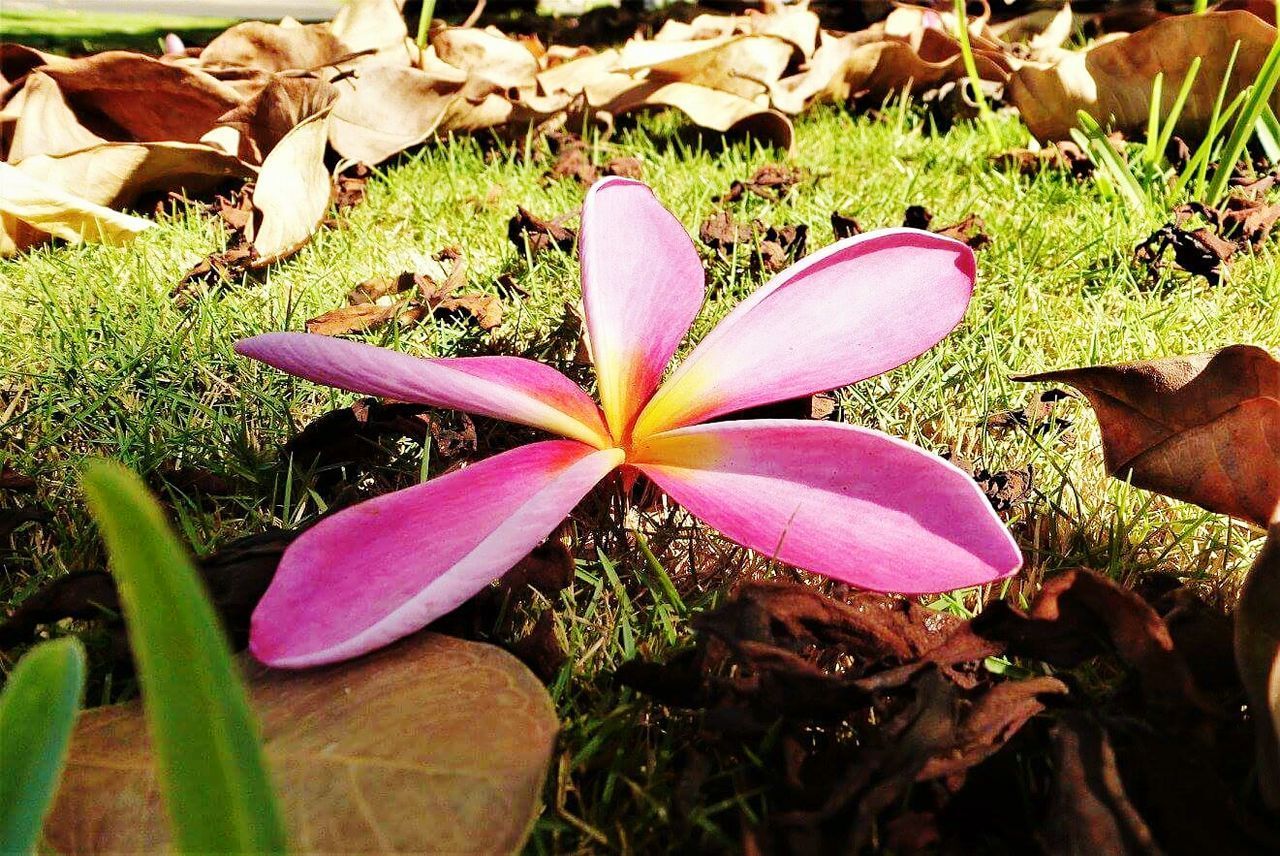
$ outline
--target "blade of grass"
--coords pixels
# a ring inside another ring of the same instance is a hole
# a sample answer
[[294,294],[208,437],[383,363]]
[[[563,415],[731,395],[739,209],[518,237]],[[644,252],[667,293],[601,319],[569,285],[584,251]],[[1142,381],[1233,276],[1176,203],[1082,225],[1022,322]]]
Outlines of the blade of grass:
[[1162,102],[1164,75],[1162,71],[1157,73],[1153,81],[1149,105],[1146,139],[1147,143],[1145,154],[1147,160],[1154,165],[1158,164],[1164,149],[1159,149],[1159,155],[1153,144],[1160,138],[1160,113]]
[[986,127],[990,114],[990,109],[982,89],[969,37],[967,8],[965,0],[955,0],[956,32],[967,76],[968,76],[981,121]]
[[1273,44],[1261,68],[1249,95],[1236,119],[1231,133],[1224,147],[1204,201],[1211,205],[1217,205],[1226,194],[1228,183],[1235,166],[1255,128],[1280,78],[1280,37]]
[[170,819],[175,847],[180,852],[242,852],[277,853],[286,850],[284,826],[262,756],[258,730],[224,635],[193,565],[165,522],[162,511],[135,474],[117,464],[99,460],[85,467],[83,479],[88,506],[102,533],[119,588],[129,637],[143,692],[144,710],[159,769],[160,790]]
[[420,12],[415,42],[421,50],[426,47],[429,37],[430,25],[433,19],[436,0],[424,0]]
[[1255,133],[1269,161],[1273,163],[1280,163],[1280,121],[1268,103],[1264,109],[1255,129]]
[[649,568],[656,578],[661,589],[669,604],[682,616],[687,615],[687,608],[662,564],[652,550],[645,535],[637,529],[633,529],[632,532]]
[[[1152,155],[1152,163],[1157,164],[1161,163],[1179,119],[1201,66],[1201,56],[1195,56],[1189,66],[1178,93],[1168,115],[1164,120],[1157,142]],[[1149,151],[1152,138],[1148,137],[1148,144]]]
[[1174,186],[1174,198],[1180,198],[1187,185],[1194,181],[1195,186],[1191,194],[1195,199],[1203,199],[1207,167],[1212,157],[1213,139],[1219,136],[1243,103],[1248,93],[1247,89],[1239,93],[1222,113],[1220,117],[1210,130],[1211,135],[1199,146],[1183,171],[1183,175]]
[[1115,185],[1117,191],[1135,212],[1142,213],[1147,210],[1149,201],[1146,193],[1127,165],[1115,150],[1094,118],[1084,111],[1078,111],[1078,120],[1083,133],[1095,155],[1095,159]]
[[0,700],[0,853],[30,854],[35,851],[44,818],[53,802],[83,692],[85,677],[85,656],[81,644],[75,638],[64,638],[44,643],[35,647],[20,660],[10,675]]

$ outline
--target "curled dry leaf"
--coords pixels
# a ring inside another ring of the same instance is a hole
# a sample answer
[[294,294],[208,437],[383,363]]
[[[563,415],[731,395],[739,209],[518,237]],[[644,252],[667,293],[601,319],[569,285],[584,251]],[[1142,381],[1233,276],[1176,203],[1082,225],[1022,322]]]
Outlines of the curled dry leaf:
[[125,243],[153,225],[150,221],[115,211],[28,175],[16,167],[0,162],[0,255],[7,256],[56,238],[75,244],[86,240],[114,244]]
[[324,160],[332,111],[337,95],[332,85],[318,80],[308,80],[305,87],[297,88],[278,79],[268,86],[289,88],[288,99],[296,101],[296,115],[302,118],[278,142],[263,161],[252,197],[255,212],[251,240],[256,256],[251,266],[259,269],[290,255],[307,242],[325,218],[332,198],[333,186]]
[[233,68],[251,68],[269,72],[318,69],[334,63],[353,53],[325,24],[304,25],[296,23],[273,24],[259,21],[248,21],[233,26],[210,42],[200,54],[200,65],[206,69]]
[[[1161,116],[1169,115],[1193,58],[1200,56],[1202,63],[1175,128],[1183,138],[1201,138],[1205,133],[1236,42],[1241,43],[1226,91],[1228,100],[1256,80],[1263,62],[1277,36],[1273,24],[1244,9],[1168,17],[1129,35],[1100,40],[1087,49],[1067,53],[1049,68],[1029,63],[1014,72],[1008,87],[1008,99],[1019,111],[1033,134],[1042,141],[1065,139],[1077,124],[1077,111],[1084,110],[1102,124],[1126,133],[1142,132],[1148,123],[1154,78],[1163,73]],[[1280,89],[1272,98],[1273,108],[1280,109]]]
[[214,125],[219,117],[239,104],[243,98],[235,89],[200,70],[124,51],[109,51],[78,60],[39,67],[41,72],[56,82],[76,116],[92,131],[109,140],[147,142],[196,142]]
[[333,116],[329,139],[332,147],[343,157],[373,166],[408,148],[426,141],[437,132],[467,81],[466,72],[438,62],[428,70],[388,65],[378,65],[358,69],[351,75],[335,83],[339,97]]
[[[302,852],[514,853],[520,849],[535,814],[559,723],[550,698],[535,677],[514,658],[497,648],[428,633],[332,669],[282,673],[245,662],[251,701],[262,727],[265,750],[295,846]],[[44,829],[49,842],[61,853],[152,852],[163,849],[169,840],[139,703],[87,710],[77,724],[59,794]]]
[[1086,396],[1098,416],[1107,473],[1142,487],[1265,527],[1280,500],[1280,362],[1265,349],[1244,345],[1234,345],[1212,353],[1027,375],[1016,379],[1070,384]]

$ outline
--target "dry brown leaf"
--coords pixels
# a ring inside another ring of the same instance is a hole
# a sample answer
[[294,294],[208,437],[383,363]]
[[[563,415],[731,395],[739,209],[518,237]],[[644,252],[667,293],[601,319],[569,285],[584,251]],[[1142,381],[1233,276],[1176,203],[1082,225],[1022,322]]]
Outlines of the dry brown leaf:
[[17,168],[29,176],[72,192],[96,204],[118,209],[130,205],[144,194],[155,192],[179,192],[200,193],[215,187],[226,180],[251,176],[253,171],[233,156],[201,144],[152,142],[148,143],[105,143],[63,155],[39,155],[24,159]]
[[110,244],[125,243],[152,225],[149,221],[112,210],[33,177],[12,165],[0,163],[0,256],[8,256],[46,242],[52,237],[75,243],[94,241]]
[[[306,243],[323,221],[331,202],[333,187],[324,160],[332,111],[337,95],[333,85],[309,78],[305,90],[289,89],[299,100],[296,111],[302,120],[286,134],[264,159],[252,197],[255,212],[251,241],[256,254],[252,268],[264,267],[293,253]],[[268,86],[283,86],[280,80]]]
[[467,73],[437,62],[430,72],[415,68],[382,65],[358,69],[353,75],[335,83],[339,93],[330,130],[330,144],[343,157],[373,166],[402,151],[425,141],[435,134],[467,80]]
[[109,140],[149,142],[156,141],[197,142],[225,113],[242,102],[242,96],[233,88],[198,69],[170,63],[126,51],[109,51],[68,63],[40,67],[40,71],[55,81],[80,121],[93,132]]
[[[511,655],[493,647],[426,632],[355,661],[319,670],[287,672],[246,664],[247,679],[293,843],[298,852],[425,853],[517,853],[540,806],[540,793],[559,724],[551,700],[537,679]],[[169,841],[139,703],[87,710],[78,721],[59,794],[44,829],[50,845],[65,854],[161,851]]]
[[336,336],[369,330],[383,325],[394,319],[409,306],[408,300],[386,305],[366,303],[344,306],[321,314],[304,322],[307,333],[322,335]]
[[520,40],[510,38],[493,27],[484,29],[464,28],[448,28],[433,36],[432,45],[440,60],[467,73],[472,85],[467,88],[469,97],[479,97],[490,91],[523,90],[532,94],[539,68],[538,60]]
[[17,163],[30,156],[44,154],[57,155],[82,149],[104,142],[103,138],[91,132],[80,123],[55,81],[43,73],[36,72],[29,76],[22,93],[21,108],[13,124],[6,159],[10,163]]
[[1098,416],[1107,472],[1132,484],[1266,527],[1280,499],[1280,362],[1263,348],[1235,344],[1213,353],[1028,375],[1016,379],[1070,384],[1086,396]]
[[405,44],[408,32],[400,6],[404,4],[395,0],[348,0],[341,7],[329,25],[330,32],[351,52],[373,51],[385,55],[408,58]]
[[601,112],[616,116],[639,110],[670,106],[681,111],[699,126],[724,133],[741,133],[749,135],[785,151],[790,151],[793,145],[794,129],[789,117],[742,97],[718,90],[683,82],[645,81],[631,87],[602,104],[596,105]]
[[353,53],[332,31],[327,24],[274,24],[258,21],[247,21],[231,27],[207,45],[200,55],[200,65],[206,68],[251,68],[269,72],[318,69],[337,62]]
[[[1276,28],[1250,12],[1239,10],[1169,17],[1127,36],[1096,42],[1088,49],[1068,53],[1050,68],[1028,63],[1013,74],[1008,87],[1009,101],[1018,108],[1032,133],[1042,141],[1064,139],[1077,124],[1077,111],[1084,110],[1101,124],[1129,134],[1143,131],[1148,121],[1153,80],[1163,72],[1161,115],[1168,115],[1194,56],[1203,61],[1176,126],[1176,133],[1188,139],[1204,135],[1236,41],[1241,43],[1227,88],[1227,100],[1255,81],[1263,61],[1276,37]],[[1272,97],[1272,106],[1280,110],[1280,90]]]
[[1271,521],[1269,534],[1263,550],[1245,580],[1235,618],[1235,655],[1241,679],[1248,693],[1254,722],[1258,782],[1265,802],[1271,810],[1280,809],[1280,503]]
[[635,39],[628,43],[621,52],[615,71],[630,74],[647,71],[649,80],[680,81],[720,90],[750,100],[767,94],[769,87],[780,79],[791,58],[793,47],[790,43],[771,36],[731,36],[726,38],[685,42],[664,42]]
[[[315,111],[314,94],[319,88],[315,80],[308,77],[277,76],[271,79],[270,83],[243,104],[221,116],[217,122],[219,130],[228,129],[236,131],[238,156],[246,162],[259,164],[291,130]],[[218,135],[218,141],[231,138]]]

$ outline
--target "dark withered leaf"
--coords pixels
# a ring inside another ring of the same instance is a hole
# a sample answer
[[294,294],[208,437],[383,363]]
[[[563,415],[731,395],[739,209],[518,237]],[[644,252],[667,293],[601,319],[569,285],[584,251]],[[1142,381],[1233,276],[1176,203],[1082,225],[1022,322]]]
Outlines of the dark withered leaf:
[[545,683],[552,682],[568,660],[568,656],[555,630],[555,616],[553,611],[547,610],[542,613],[528,633],[513,643],[510,647],[511,652],[523,662]]
[[643,163],[638,157],[624,156],[612,159],[605,165],[604,170],[605,175],[641,180],[644,174]]
[[830,216],[833,232],[837,240],[843,239],[862,234],[864,230],[860,224],[854,217],[843,214],[838,211],[833,211]]
[[566,252],[571,250],[577,237],[576,231],[562,225],[571,215],[561,215],[550,220],[545,220],[535,216],[522,206],[518,206],[516,215],[511,218],[508,225],[508,236],[519,252],[537,253],[553,248]]
[[6,464],[0,467],[0,490],[16,492],[22,492],[33,491],[37,485],[35,479],[21,473]]
[[1077,713],[1065,716],[1052,728],[1052,756],[1055,775],[1047,821],[1042,833],[1042,842],[1049,853],[1100,854],[1158,854],[1163,852],[1154,839],[1153,834],[1127,795],[1112,746],[1104,729],[1086,715]]

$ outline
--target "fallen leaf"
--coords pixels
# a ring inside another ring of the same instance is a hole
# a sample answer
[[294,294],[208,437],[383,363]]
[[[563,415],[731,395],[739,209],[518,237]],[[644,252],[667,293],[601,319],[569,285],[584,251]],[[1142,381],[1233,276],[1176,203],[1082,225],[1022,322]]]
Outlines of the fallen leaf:
[[19,492],[33,491],[37,485],[36,480],[13,469],[7,464],[0,465],[0,490]]
[[1082,714],[1074,714],[1055,723],[1051,733],[1055,774],[1048,820],[1042,833],[1044,848],[1051,853],[1099,853],[1156,854],[1164,852],[1157,844],[1149,828],[1129,799],[1117,764],[1115,753],[1105,731]]
[[606,175],[642,180],[644,171],[642,162],[639,158],[628,156],[611,159],[603,169]]
[[1156,277],[1165,264],[1164,259],[1167,250],[1173,250],[1175,264],[1186,272],[1203,277],[1212,286],[1218,286],[1226,274],[1228,264],[1237,249],[1235,244],[1221,237],[1208,228],[1187,229],[1175,223],[1167,223],[1154,232],[1133,250],[1135,260],[1146,267],[1151,277]]
[[465,72],[437,62],[429,70],[386,65],[359,68],[351,75],[335,83],[339,96],[334,111],[329,139],[332,146],[342,157],[370,165],[377,165],[398,153],[428,140],[441,130],[450,109],[458,98],[467,79]]
[[1016,378],[1021,381],[1067,383],[1085,395],[1097,414],[1102,435],[1104,458],[1108,473],[1133,484],[1265,527],[1280,499],[1280,362],[1265,349],[1244,345],[1234,345],[1212,353],[1044,373]]
[[[512,853],[518,851],[540,806],[540,795],[559,723],[552,702],[534,676],[501,649],[427,633],[360,659],[323,670],[284,673],[245,662],[251,702],[261,723],[264,746],[294,842],[306,852]],[[44,829],[50,845],[65,853],[163,850],[168,836],[139,703],[87,710],[78,721],[60,791]]]
[[195,143],[214,126],[218,118],[241,103],[242,97],[235,89],[198,69],[162,61],[127,51],[108,51],[79,60],[40,67],[40,72],[55,81],[79,120],[90,130],[110,141]]
[[103,138],[91,132],[81,124],[54,80],[45,74],[37,72],[30,75],[21,94],[22,103],[9,135],[6,161],[15,165],[31,155],[48,154],[63,154],[106,142]]
[[[1077,124],[1077,111],[1084,110],[1100,123],[1129,134],[1146,130],[1155,75],[1163,73],[1161,116],[1169,115],[1192,59],[1199,56],[1202,63],[1177,122],[1176,133],[1187,139],[1201,139],[1206,130],[1236,42],[1241,44],[1225,90],[1227,101],[1256,80],[1264,59],[1277,35],[1274,25],[1247,11],[1239,10],[1167,17],[1130,35],[1095,41],[1090,48],[1068,52],[1048,68],[1030,62],[1015,70],[1008,85],[1008,100],[1018,109],[1031,132],[1041,141],[1062,140]],[[1280,90],[1272,98],[1272,107],[1280,110]]]
[[333,187],[324,159],[332,110],[337,95],[332,85],[312,79],[304,89],[298,90],[277,80],[268,87],[290,87],[290,98],[298,101],[296,113],[301,119],[277,143],[263,161],[252,196],[255,211],[251,241],[256,256],[250,266],[254,268],[265,267],[292,254],[308,241],[324,219],[331,203]]
[[335,63],[353,52],[324,24],[300,25],[273,24],[259,21],[247,21],[229,28],[206,46],[200,56],[200,64],[205,69],[234,68],[251,68],[269,72],[319,69]]
[[370,303],[364,303],[340,307],[309,319],[305,323],[305,328],[308,333],[332,336],[344,335],[374,329],[394,320],[407,310],[412,314],[412,306],[408,300],[385,305]]
[[1015,170],[1024,175],[1034,175],[1046,170],[1069,172],[1075,178],[1087,178],[1093,174],[1094,165],[1089,156],[1082,151],[1076,143],[1066,139],[1035,150],[1023,148],[1011,149],[992,156],[993,163],[1004,169]]
[[109,244],[124,244],[152,226],[151,222],[94,203],[51,184],[29,176],[17,167],[0,163],[0,250],[0,256],[9,256],[56,237],[69,242],[96,241]]
[[565,214],[547,221],[535,216],[521,206],[517,206],[517,213],[508,223],[508,237],[519,252],[539,253],[553,247],[563,252],[569,252],[577,238],[576,231],[562,225],[563,221],[569,218]]
[[732,183],[728,192],[717,200],[722,204],[740,200],[745,193],[749,192],[771,201],[777,201],[788,194],[796,185],[811,178],[807,171],[801,168],[793,168],[778,164],[765,164],[757,169],[749,179]]
[[[247,646],[251,614],[271,580],[283,551],[298,533],[281,530],[271,530],[232,541],[199,562],[197,566],[215,608],[236,651]],[[79,571],[56,577],[25,598],[0,626],[0,648],[7,649],[34,642],[40,627],[71,619],[82,621],[103,620],[119,631],[121,609],[113,578],[106,571]]]
[[532,628],[522,637],[511,644],[510,651],[534,673],[543,683],[552,683],[568,660],[568,656],[555,630],[555,613],[551,610],[546,610],[539,617]]
[[843,214],[837,211],[832,211],[830,220],[835,238],[838,240],[855,236],[863,233],[864,229],[854,217]]

